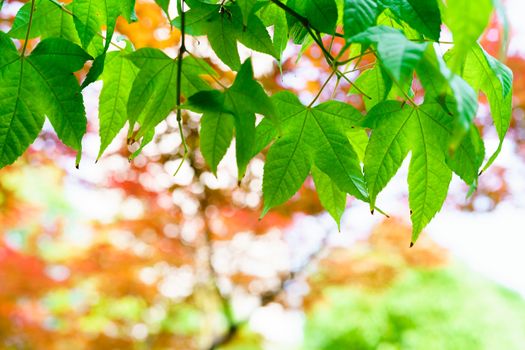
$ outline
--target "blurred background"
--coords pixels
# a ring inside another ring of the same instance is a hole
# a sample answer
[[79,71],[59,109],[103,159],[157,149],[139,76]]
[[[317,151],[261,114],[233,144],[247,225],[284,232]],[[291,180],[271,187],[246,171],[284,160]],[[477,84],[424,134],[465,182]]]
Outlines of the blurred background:
[[[98,140],[97,109],[101,83],[95,83],[84,90],[89,123],[80,170],[74,168],[74,155],[59,142],[49,125],[30,149],[17,163],[0,171],[0,349],[71,350],[219,349],[228,350],[455,349],[524,349],[525,339],[525,229],[525,113],[525,22],[521,19],[525,6],[521,0],[505,0],[511,27],[507,58],[502,58],[503,22],[496,15],[481,41],[487,51],[505,61],[515,74],[513,121],[502,154],[491,169],[481,176],[478,191],[467,200],[468,188],[455,178],[446,205],[411,250],[405,165],[379,198],[380,206],[391,215],[390,219],[369,213],[368,206],[350,199],[339,231],[334,221],[323,211],[309,179],[294,198],[259,221],[264,152],[251,162],[245,179],[237,186],[234,154],[231,148],[214,177],[199,154],[199,115],[186,114],[184,130],[191,152],[177,176],[171,176],[180,164],[183,152],[175,115],[158,125],[156,138],[131,164],[124,134],[117,138],[97,165]],[[309,102],[329,74],[318,47],[309,48],[297,62],[299,47],[289,45],[282,63],[282,72],[272,59],[240,47],[244,57],[253,56],[256,75],[270,93],[286,88],[296,92],[303,102]],[[120,21],[117,30],[138,48],[151,45],[175,56],[180,37],[153,1],[138,0],[136,9],[139,21],[131,25]],[[211,53],[204,38],[190,38],[190,48],[221,72],[223,83],[229,84],[235,76]],[[477,124],[485,137],[489,155],[498,145],[483,96]],[[363,108],[363,102],[343,83],[325,89],[321,99],[337,98]],[[0,29],[7,31],[23,2],[7,0],[0,15]]]

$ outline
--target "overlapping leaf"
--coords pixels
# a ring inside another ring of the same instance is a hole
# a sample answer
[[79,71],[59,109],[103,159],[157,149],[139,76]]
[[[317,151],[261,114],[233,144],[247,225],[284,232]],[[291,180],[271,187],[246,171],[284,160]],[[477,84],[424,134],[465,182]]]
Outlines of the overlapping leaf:
[[260,15],[259,15],[265,26],[273,26],[273,37],[272,39],[276,54],[278,59],[280,59],[282,53],[285,49],[288,43],[289,38],[286,17],[285,13],[281,9],[275,5],[271,6],[267,6],[263,9],[261,11]]
[[[237,48],[237,41],[251,49],[277,57],[278,55],[266,28],[261,20],[253,13],[248,14],[247,22],[243,22],[243,15],[247,15],[237,3],[233,3],[226,5],[216,5],[200,3],[190,9],[186,14],[187,18],[186,24],[188,32],[194,35],[202,35],[207,34],[209,42],[217,56],[227,65],[233,70],[237,70],[241,67],[241,62]],[[176,18],[172,23],[176,26],[180,27],[180,18]]]
[[288,5],[301,15],[308,19],[309,24],[315,29],[325,33],[332,34],[335,32],[338,16],[337,6],[335,0],[311,0],[307,1],[294,0],[288,1]]
[[242,14],[243,20],[243,25],[247,27],[248,21],[257,2],[257,0],[238,0],[237,2],[240,8]]
[[127,17],[129,22],[132,16],[135,0],[76,0],[69,6],[72,12],[75,25],[81,42],[83,47],[87,48],[95,35],[99,32],[102,26],[106,25],[106,51],[108,47],[114,32],[117,19],[121,14]]
[[343,22],[344,26],[345,37],[350,38],[376,25],[378,18],[385,9],[389,9],[390,18],[406,22],[420,34],[436,41],[439,40],[440,35],[441,17],[439,8],[436,0],[344,0]]
[[169,17],[169,10],[170,0],[155,0],[155,1],[161,8],[168,17]]
[[279,119],[283,129],[282,136],[271,146],[267,156],[263,181],[263,189],[265,204],[263,213],[275,206],[283,203],[296,193],[309,173],[313,163],[321,171],[329,176],[338,188],[362,200],[367,200],[367,194],[358,156],[349,142],[345,131],[360,122],[361,114],[351,106],[342,102],[330,101],[314,107],[307,107],[301,104],[293,94],[284,92],[271,97],[279,113]]
[[[251,60],[247,59],[242,65],[232,86],[223,92],[215,91],[205,91],[192,96],[186,104],[186,108],[202,113],[207,122],[225,123],[219,128],[205,128],[201,130],[201,138],[210,138],[214,141],[206,143],[206,150],[202,153],[214,172],[229,145],[234,126],[236,133],[236,154],[239,180],[243,177],[248,163],[253,157],[256,140],[255,114],[259,113],[275,120],[275,110],[272,103],[259,83],[254,80]],[[233,115],[234,123],[230,122]],[[277,124],[272,125],[276,128]]]
[[392,87],[392,81],[383,71],[380,66],[376,66],[373,68],[365,71],[358,77],[350,91],[351,93],[358,94],[364,93],[363,100],[367,110],[369,110],[377,104],[387,98],[389,92]]
[[100,131],[99,131],[101,142],[98,158],[99,158],[128,120],[127,113],[128,100],[133,84],[133,82],[139,70],[126,56],[130,51],[122,51],[120,52],[110,52],[106,58],[104,72],[102,76],[102,80],[104,84],[100,96],[99,109]]
[[[177,97],[177,59],[173,59],[158,49],[143,48],[127,56],[140,70],[133,84],[128,101],[128,116],[130,123],[130,133],[132,132],[136,123],[140,124],[140,128],[134,136],[134,139],[138,140],[152,130],[175,109]],[[181,80],[182,96],[190,96],[199,91],[210,89],[209,85],[200,77],[213,71],[205,62],[191,57],[184,58]]]
[[[43,39],[51,37],[60,37],[71,41],[75,43],[81,43],[76,31],[72,16],[61,9],[60,5],[56,4],[49,0],[36,0],[32,21],[31,30],[29,34],[29,38],[42,37]],[[13,24],[9,32],[10,37],[20,39],[24,39],[28,30],[28,26],[31,9],[31,2],[28,2],[21,7],[16,16]]]
[[[103,53],[102,37],[96,37],[102,26],[106,26],[106,42],[105,49],[107,50],[115,28],[117,17],[121,14],[129,22],[135,19],[134,10],[135,0],[118,1],[114,0],[76,0],[67,7],[59,2],[51,0],[36,0],[29,38],[40,37],[44,38],[55,37],[60,37],[81,45],[90,53],[97,56]],[[18,12],[9,34],[14,38],[23,39],[27,33],[32,3],[28,2]]]
[[512,85],[513,75],[510,69],[487,53],[476,43],[467,54],[462,74],[465,80],[478,91],[481,89],[488,99],[491,113],[500,141],[499,147],[489,159],[483,170],[486,170],[494,161],[501,150],[503,141],[510,124],[512,113]]
[[481,0],[477,1],[465,0],[448,1],[443,19],[452,32],[457,53],[451,62],[451,66],[454,72],[459,72],[465,58],[472,46],[474,46],[488,24],[493,10],[493,0]]
[[345,37],[350,38],[355,35],[360,33],[375,25],[380,12],[380,8],[376,0],[344,0],[344,13],[343,18]]
[[[510,98],[511,94],[513,74],[511,70],[491,56],[486,53],[478,44],[475,44],[467,54],[462,74],[463,78],[477,91],[483,91],[487,97],[490,105],[491,112],[498,135],[502,141],[509,127],[510,123],[512,103]],[[449,59],[453,59],[456,53],[452,53]]]
[[346,198],[347,194],[339,189],[339,187],[332,181],[330,177],[320,170],[315,166],[312,166],[311,172],[320,201],[323,206],[334,219],[340,228],[340,222],[346,206]]
[[426,51],[423,59],[418,66],[417,71],[421,82],[426,90],[428,100],[434,99],[440,102],[445,110],[449,111],[454,117],[454,130],[449,141],[449,144],[452,151],[457,148],[468,131],[470,129],[478,107],[477,95],[471,85],[450,70],[442,58],[436,54],[434,48],[429,46]]
[[381,0],[383,6],[389,8],[397,17],[405,22],[422,34],[433,40],[438,41],[440,36],[441,17],[437,0]]
[[351,38],[351,42],[360,43],[367,46],[373,45],[379,58],[384,66],[385,70],[389,72],[392,78],[400,82],[404,82],[410,79],[414,69],[421,59],[428,44],[412,42],[405,37],[402,32],[396,29],[384,26],[372,27],[361,33]]

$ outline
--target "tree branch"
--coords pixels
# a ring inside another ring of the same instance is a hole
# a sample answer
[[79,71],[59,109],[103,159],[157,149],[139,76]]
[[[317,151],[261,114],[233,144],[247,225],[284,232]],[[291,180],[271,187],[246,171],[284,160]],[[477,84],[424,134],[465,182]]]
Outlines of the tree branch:
[[311,252],[301,265],[294,270],[290,271],[290,272],[286,278],[282,279],[280,284],[278,288],[270,292],[263,295],[263,300],[261,306],[265,306],[275,301],[280,294],[284,292],[287,286],[301,275],[321,256],[325,249],[327,245],[329,236],[329,231],[327,231],[324,236],[319,245],[313,252]]
[[[325,232],[325,234],[319,245],[304,261],[301,265],[294,270],[290,271],[286,277],[281,280],[279,285],[275,290],[267,292],[259,296],[261,299],[261,304],[259,307],[265,306],[273,302],[285,291],[289,284],[295,280],[307,270],[309,266],[319,258],[326,248],[329,236],[329,232]],[[246,319],[237,322],[231,323],[226,332],[214,341],[207,350],[215,350],[221,346],[229,343],[236,335],[243,325],[247,323],[249,319],[249,315]]]

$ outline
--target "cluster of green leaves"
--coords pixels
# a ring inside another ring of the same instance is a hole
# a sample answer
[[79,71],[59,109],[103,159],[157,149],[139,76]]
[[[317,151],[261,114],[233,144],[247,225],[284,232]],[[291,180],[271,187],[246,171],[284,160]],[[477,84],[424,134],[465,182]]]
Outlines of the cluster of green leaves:
[[[87,124],[80,90],[99,78],[103,83],[99,111],[101,145],[99,157],[123,127],[129,123],[128,139],[143,146],[153,139],[155,127],[174,110],[186,109],[202,114],[200,150],[214,173],[235,136],[239,182],[253,157],[269,146],[263,179],[264,213],[294,196],[308,175],[312,175],[322,203],[338,222],[345,207],[347,193],[369,204],[373,212],[377,198],[411,151],[408,181],[414,240],[443,205],[453,172],[475,189],[485,155],[484,144],[474,123],[480,90],[486,95],[501,143],[511,122],[512,73],[505,65],[486,53],[477,41],[488,24],[496,0],[456,0],[445,3],[440,0],[178,0],[179,16],[170,22],[186,35],[205,36],[217,57],[238,75],[230,87],[223,86],[217,78],[218,73],[205,62],[182,49],[178,58],[171,58],[158,49],[146,48],[135,51],[130,43],[114,51],[109,50],[118,16],[134,22],[134,0],[75,0],[68,6],[54,0],[32,0],[19,10],[10,32],[0,34],[0,123],[0,168],[15,161],[36,138],[47,115],[61,140],[80,154],[82,137]],[[363,95],[367,113],[363,114],[351,105],[338,101],[304,105],[292,93],[284,91],[269,97],[260,83],[255,80],[251,59],[242,62],[237,47],[238,43],[279,60],[290,41],[303,46],[319,45],[333,71],[330,77],[349,80],[342,67],[358,64],[361,56],[368,54],[376,56],[376,65],[361,70],[350,92]],[[443,57],[437,51],[442,28],[446,25],[452,34],[455,44]],[[339,37],[347,43],[335,56],[323,43],[323,36]],[[28,56],[25,46],[18,52],[12,40],[38,38],[41,42]],[[81,86],[72,74],[91,60],[93,65]],[[424,89],[424,99],[414,101],[413,80],[418,79]],[[170,0],[156,0],[169,19]],[[492,163],[501,148],[487,160],[484,169]],[[257,124],[257,114],[264,118]],[[181,95],[186,103],[180,105]]]

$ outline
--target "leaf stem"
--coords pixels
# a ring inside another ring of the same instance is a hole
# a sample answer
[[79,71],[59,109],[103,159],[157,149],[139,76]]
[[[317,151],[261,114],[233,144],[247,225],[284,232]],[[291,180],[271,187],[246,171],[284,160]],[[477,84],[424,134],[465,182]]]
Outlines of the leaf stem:
[[35,10],[35,5],[36,1],[35,0],[31,0],[31,7],[28,25],[28,27],[25,38],[22,50],[22,56],[25,56],[26,51],[32,26],[34,10]]
[[365,97],[369,99],[371,99],[371,97],[367,94],[352,81],[342,72],[338,70],[336,70],[336,74],[340,77],[342,78],[353,87],[361,94]]
[[182,93],[181,89],[182,79],[183,57],[187,51],[185,43],[185,13],[183,8],[184,0],[177,0],[177,9],[181,19],[181,42],[178,54],[177,61],[177,81],[176,92],[177,98],[176,102],[177,114],[177,121],[179,129],[180,135],[184,149],[184,155],[178,168],[174,175],[175,176],[181,168],[183,163],[188,155],[188,147],[185,138],[183,130],[181,103],[181,97]]
[[375,66],[377,62],[373,62],[371,63],[365,64],[361,66],[357,66],[354,68],[353,69],[344,71],[343,74],[348,74],[353,72],[358,71],[371,67]]
[[368,54],[370,54],[370,52],[366,51],[360,54],[349,58],[343,61],[338,61],[337,64],[338,66],[347,64],[356,59],[359,59],[363,57]]
[[[199,58],[189,51],[186,52],[192,57],[195,58],[196,63],[202,68],[206,69],[206,68],[201,62]],[[221,88],[226,89],[228,88],[218,79],[212,74],[209,74],[209,75]]]
[[312,107],[312,105],[316,102],[327,85],[336,72],[336,70],[332,70],[331,74],[329,76],[326,80],[321,87],[319,91],[312,101],[310,103],[308,106],[308,108]]

